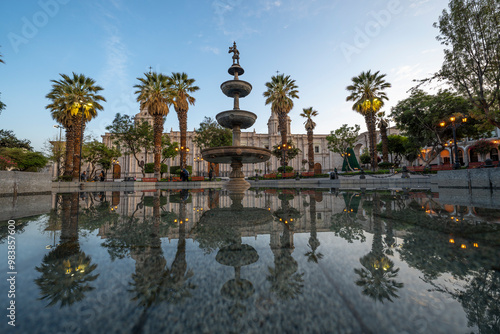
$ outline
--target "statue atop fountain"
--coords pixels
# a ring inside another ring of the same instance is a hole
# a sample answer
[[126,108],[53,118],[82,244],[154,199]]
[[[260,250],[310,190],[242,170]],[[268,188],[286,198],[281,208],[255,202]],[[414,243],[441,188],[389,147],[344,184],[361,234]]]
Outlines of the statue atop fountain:
[[233,65],[239,65],[239,51],[238,51],[236,46],[236,42],[233,42],[233,46],[231,47],[229,47],[229,49],[228,53],[233,53],[233,58],[232,56],[233,61]]
[[245,81],[239,80],[239,76],[243,75],[244,71],[239,62],[239,52],[234,41],[233,47],[229,47],[229,53],[233,52],[233,65],[228,69],[228,73],[234,77],[233,80],[229,80],[221,84],[221,90],[227,96],[233,98],[233,109],[222,112],[216,115],[216,120],[221,126],[232,130],[232,146],[208,148],[202,151],[201,154],[206,161],[214,163],[230,163],[232,169],[229,180],[225,187],[228,191],[241,193],[250,187],[250,184],[244,180],[244,175],[241,169],[244,163],[256,163],[268,161],[271,155],[271,151],[265,148],[245,146],[241,146],[241,129],[246,129],[252,126],[257,118],[257,115],[249,111],[241,110],[239,104],[239,99],[247,96],[251,92],[252,88],[251,84]]

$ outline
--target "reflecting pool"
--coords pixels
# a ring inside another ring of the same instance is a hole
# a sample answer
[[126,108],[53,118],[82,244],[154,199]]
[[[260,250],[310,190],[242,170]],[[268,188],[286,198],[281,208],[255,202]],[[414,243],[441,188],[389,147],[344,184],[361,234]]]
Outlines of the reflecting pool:
[[[10,300],[15,300],[15,329],[25,333],[361,333],[500,333],[500,210],[442,203],[438,195],[430,192],[384,191],[345,192],[333,189],[251,189],[242,196],[230,195],[221,189],[190,189],[129,192],[72,193],[52,195],[52,211],[41,215],[0,223],[0,253],[8,255],[10,230],[15,226],[15,298],[5,298],[12,285],[5,278],[1,280],[3,314],[0,329],[4,334],[10,328],[7,308]],[[10,271],[6,255],[0,263],[4,278]]]

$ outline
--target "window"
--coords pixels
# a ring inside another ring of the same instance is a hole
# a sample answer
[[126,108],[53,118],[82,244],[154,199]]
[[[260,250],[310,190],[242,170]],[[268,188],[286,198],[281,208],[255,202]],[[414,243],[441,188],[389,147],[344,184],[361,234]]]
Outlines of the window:
[[314,152],[317,153],[319,153],[319,146],[315,146],[314,148]]
[[317,213],[316,215],[318,220],[321,220],[322,218],[322,213],[318,212]]

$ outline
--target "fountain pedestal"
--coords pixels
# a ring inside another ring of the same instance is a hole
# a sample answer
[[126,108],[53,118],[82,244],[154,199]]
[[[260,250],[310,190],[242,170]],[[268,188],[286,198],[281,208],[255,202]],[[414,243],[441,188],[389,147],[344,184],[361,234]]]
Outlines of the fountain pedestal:
[[232,169],[228,182],[224,187],[231,192],[238,192],[242,193],[250,187],[250,183],[244,180],[245,177],[242,171],[243,164],[265,162],[271,157],[271,151],[265,148],[255,147],[241,146],[241,129],[246,129],[250,127],[254,124],[257,117],[254,113],[239,109],[239,99],[249,95],[252,89],[251,84],[245,81],[239,80],[239,76],[243,74],[244,70],[239,64],[239,53],[234,42],[234,46],[230,48],[230,52],[234,52],[233,61],[233,65],[228,69],[228,73],[235,78],[221,84],[221,90],[225,95],[234,98],[233,109],[222,112],[216,115],[216,120],[222,127],[231,129],[233,134],[232,139],[232,146],[208,148],[201,152],[203,159],[212,163],[221,163],[230,164]]

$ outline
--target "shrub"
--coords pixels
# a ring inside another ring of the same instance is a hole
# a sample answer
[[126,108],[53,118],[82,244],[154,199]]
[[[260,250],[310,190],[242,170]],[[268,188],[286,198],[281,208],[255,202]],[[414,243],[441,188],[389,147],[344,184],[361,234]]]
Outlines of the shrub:
[[394,164],[389,162],[382,162],[378,164],[378,167],[381,169],[389,169],[394,167]]
[[[154,163],[146,163],[144,169],[145,173],[154,173]],[[162,163],[160,172],[161,174],[169,172],[168,171],[168,167],[167,165]]]
[[[293,171],[293,167],[289,166],[286,166],[285,168],[285,172],[288,173]],[[278,169],[279,170],[277,171],[281,173],[283,171],[283,167],[279,167]]]
[[[180,175],[181,170],[180,166],[171,166],[170,169],[170,174],[176,174]],[[186,168],[188,171],[191,176],[192,174],[192,166],[186,166]]]

